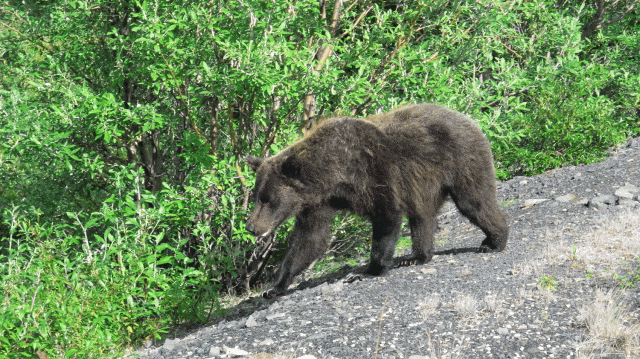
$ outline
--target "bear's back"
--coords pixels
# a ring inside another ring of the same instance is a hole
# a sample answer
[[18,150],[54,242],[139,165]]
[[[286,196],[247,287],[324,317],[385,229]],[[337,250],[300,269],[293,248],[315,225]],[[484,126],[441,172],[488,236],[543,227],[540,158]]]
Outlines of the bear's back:
[[369,116],[365,120],[373,123],[384,132],[388,135],[395,136],[399,133],[402,134],[413,133],[419,136],[423,136],[428,133],[443,134],[442,132],[471,132],[477,134],[481,134],[481,130],[473,120],[462,114],[439,105],[426,103],[424,104],[415,104],[402,106],[387,113]]

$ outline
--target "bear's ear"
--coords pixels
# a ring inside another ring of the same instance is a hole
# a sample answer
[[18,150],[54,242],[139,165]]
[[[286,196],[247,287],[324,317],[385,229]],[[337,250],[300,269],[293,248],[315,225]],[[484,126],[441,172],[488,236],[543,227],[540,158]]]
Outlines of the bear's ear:
[[284,176],[294,179],[301,180],[302,168],[303,164],[301,160],[294,154],[288,157],[283,163],[281,167],[281,171]]
[[249,155],[246,157],[246,161],[252,171],[253,169],[254,173],[260,166],[263,163],[264,159],[262,158],[256,157]]

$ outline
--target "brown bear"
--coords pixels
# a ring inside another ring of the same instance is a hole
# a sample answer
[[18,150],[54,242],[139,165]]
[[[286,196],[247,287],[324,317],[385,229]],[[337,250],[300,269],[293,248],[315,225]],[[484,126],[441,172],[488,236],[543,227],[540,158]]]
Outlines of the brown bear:
[[419,104],[401,107],[390,112],[364,118],[338,117],[324,120],[302,138],[276,155],[265,159],[248,156],[247,161],[251,169],[257,172],[254,194],[255,206],[246,228],[257,237],[267,236],[290,217],[297,216],[288,252],[280,266],[273,287],[263,294],[267,299],[283,294],[295,277],[326,252],[329,247],[332,218],[338,210],[345,209],[369,219],[372,224],[372,244],[368,274],[381,275],[394,266],[394,253],[404,215],[409,219],[412,241],[412,253],[398,262],[402,265],[426,263],[432,259],[434,235],[437,228],[436,216],[447,196],[451,196],[460,212],[486,234],[478,252],[496,252],[505,249],[509,230],[504,216],[497,202],[493,159],[489,144],[478,125],[467,116],[435,104]]

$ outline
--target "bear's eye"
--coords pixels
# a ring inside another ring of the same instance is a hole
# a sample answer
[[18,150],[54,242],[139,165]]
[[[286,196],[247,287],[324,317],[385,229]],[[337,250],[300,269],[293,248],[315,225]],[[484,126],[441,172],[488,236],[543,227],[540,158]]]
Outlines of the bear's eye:
[[259,198],[258,196],[259,201],[263,203],[267,203],[269,202],[269,198],[267,194],[265,193],[260,193]]

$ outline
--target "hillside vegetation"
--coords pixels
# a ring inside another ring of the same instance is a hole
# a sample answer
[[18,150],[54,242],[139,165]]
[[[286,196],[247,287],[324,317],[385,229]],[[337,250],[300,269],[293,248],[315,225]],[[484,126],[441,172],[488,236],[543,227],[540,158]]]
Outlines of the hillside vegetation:
[[[535,0],[383,1],[137,1],[119,0],[65,1],[0,1],[0,277],[0,357],[104,357],[151,337],[159,337],[173,325],[206,321],[221,310],[220,294],[246,291],[267,280],[281,256],[291,221],[268,241],[258,242],[244,229],[254,177],[242,160],[245,155],[266,156],[280,151],[318,118],[334,115],[367,116],[408,103],[431,102],[445,105],[476,118],[492,144],[499,179],[534,174],[568,164],[592,162],[601,159],[606,149],[640,133],[640,0],[548,1]],[[345,216],[336,219],[334,254],[343,256],[366,249],[365,226],[357,218]]]

